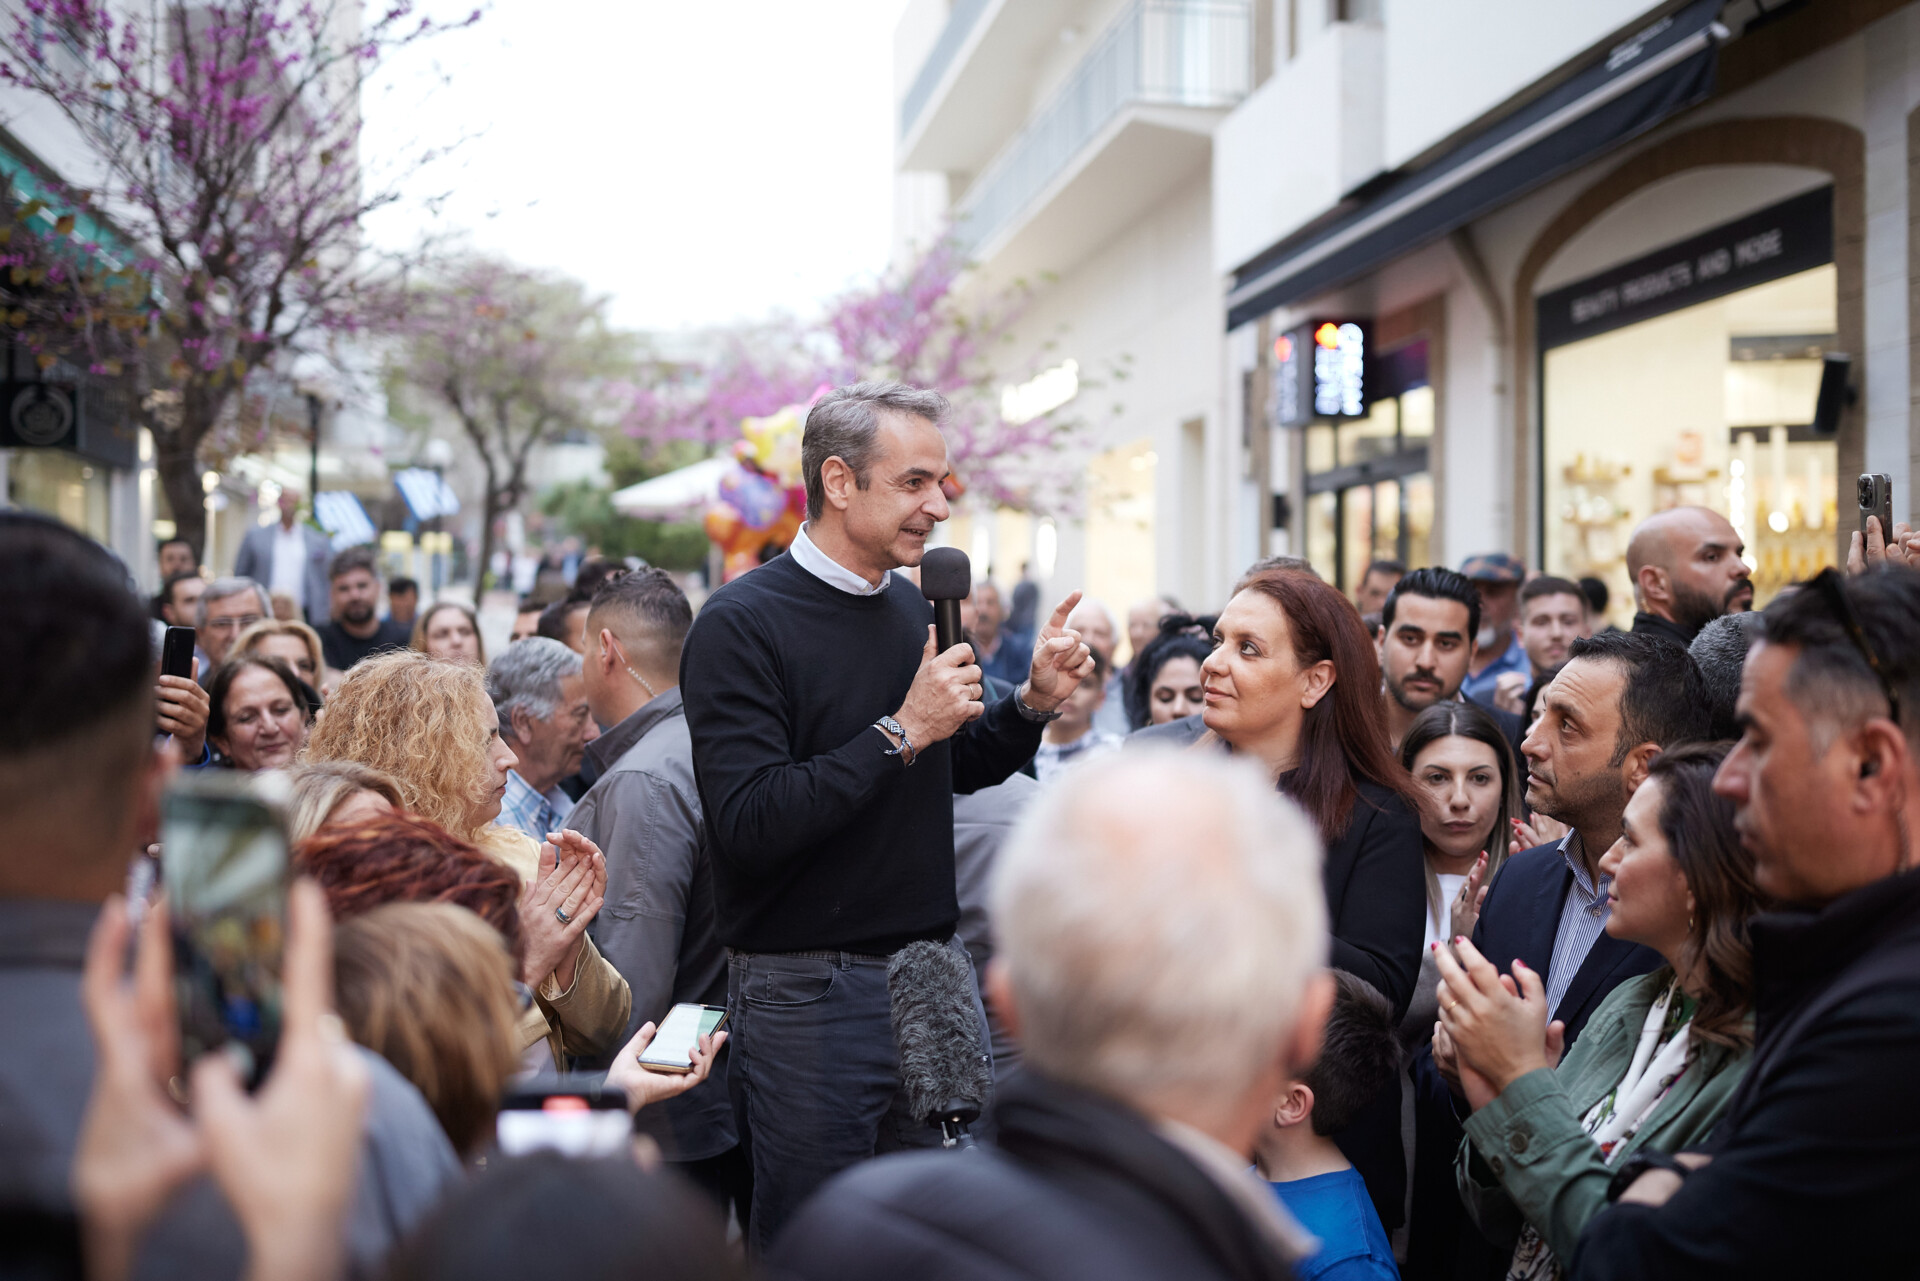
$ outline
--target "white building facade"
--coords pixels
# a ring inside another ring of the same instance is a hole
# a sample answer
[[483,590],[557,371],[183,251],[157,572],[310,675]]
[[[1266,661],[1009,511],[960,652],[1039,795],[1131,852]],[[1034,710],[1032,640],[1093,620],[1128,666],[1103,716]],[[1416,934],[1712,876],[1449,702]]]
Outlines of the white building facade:
[[[1920,208],[1920,5],[1822,0],[1598,0],[1546,7],[1507,0],[1289,0],[1108,5],[917,0],[900,26],[900,226],[908,237],[951,211],[989,278],[1045,273],[1024,341],[1051,339],[1084,370],[1127,357],[1134,376],[1097,394],[1122,405],[1103,430],[1087,521],[1060,529],[1056,576],[1109,596],[1142,595],[1145,580],[1193,605],[1218,605],[1234,575],[1259,554],[1300,554],[1348,590],[1370,559],[1455,564],[1474,552],[1506,550],[1549,572],[1599,577],[1613,588],[1616,619],[1631,613],[1622,555],[1630,526],[1662,506],[1699,501],[1725,512],[1744,533],[1763,595],[1832,561],[1857,518],[1853,480],[1863,470],[1893,477],[1897,518],[1909,516],[1917,317],[1910,212]],[[1144,90],[1044,151],[1034,141],[1113,32],[1158,23],[1233,30],[1246,44],[1244,91],[1232,93],[1192,39],[1179,39],[1171,105]],[[1363,343],[1364,396],[1341,414],[1311,407],[1314,336],[1325,323]],[[1115,540],[1096,492],[1145,454],[1151,502],[1132,501],[1151,531]]]

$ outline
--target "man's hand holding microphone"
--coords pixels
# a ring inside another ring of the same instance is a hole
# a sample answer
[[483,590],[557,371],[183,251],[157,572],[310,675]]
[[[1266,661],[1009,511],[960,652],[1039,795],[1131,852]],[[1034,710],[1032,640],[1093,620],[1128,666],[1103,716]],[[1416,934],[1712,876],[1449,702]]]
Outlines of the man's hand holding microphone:
[[[923,747],[948,738],[985,713],[983,672],[960,632],[958,602],[970,593],[970,568],[964,554],[955,549],[930,549],[921,567],[921,588],[935,607],[936,625],[930,625],[920,664],[901,709],[876,725],[909,766]],[[1077,590],[1057,607],[1047,625],[1037,634],[1028,680],[1018,691],[1019,702],[1032,719],[1051,719],[1057,708],[1093,670],[1092,655],[1078,633],[1065,624],[1082,595]]]

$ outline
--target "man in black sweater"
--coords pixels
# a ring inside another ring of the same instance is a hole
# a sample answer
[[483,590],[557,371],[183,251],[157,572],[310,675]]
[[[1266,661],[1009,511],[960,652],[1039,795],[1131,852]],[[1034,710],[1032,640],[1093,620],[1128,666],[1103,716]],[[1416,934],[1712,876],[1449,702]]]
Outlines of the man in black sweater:
[[1676,1169],[1641,1169],[1640,1154],[1626,1161],[1615,1184],[1631,1181],[1616,1206],[1590,1220],[1571,1265],[1574,1278],[1784,1278],[1912,1275],[1912,1247],[1903,1229],[1920,1175],[1920,878],[1911,834],[1920,830],[1920,650],[1920,573],[1890,567],[1845,581],[1830,570],[1765,610],[1765,636],[1746,660],[1737,710],[1744,734],[1721,767],[1714,786],[1736,806],[1735,825],[1754,857],[1756,887],[1787,907],[1751,921],[1755,1040],[1752,1062],[1703,1152],[1678,1154]]
[[1045,724],[1093,667],[1088,649],[1064,623],[1079,594],[1065,600],[1037,637],[1027,679],[1012,695],[982,703],[982,674],[966,644],[936,653],[928,601],[890,571],[919,563],[934,525],[948,516],[942,396],[895,383],[862,383],[826,394],[809,412],[801,449],[809,517],[788,553],[717,590],[701,610],[685,645],[681,676],[697,782],[711,845],[718,933],[729,950],[730,1088],[755,1177],[750,1245],[762,1251],[806,1196],[832,1174],[880,1150],[930,1141],[896,1106],[899,1079],[886,980],[888,956],[913,941],[942,940],[958,950],[952,795],[1001,782],[1033,755]]

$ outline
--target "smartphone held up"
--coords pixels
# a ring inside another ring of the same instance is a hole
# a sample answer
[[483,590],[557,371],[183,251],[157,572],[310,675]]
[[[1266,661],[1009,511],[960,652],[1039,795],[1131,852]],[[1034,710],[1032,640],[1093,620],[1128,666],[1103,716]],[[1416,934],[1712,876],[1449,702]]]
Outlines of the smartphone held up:
[[250,1088],[256,1087],[270,1069],[279,1039],[283,1011],[281,986],[290,867],[285,810],[286,780],[275,774],[250,775],[200,770],[177,779],[164,798],[161,823],[162,869],[173,943],[176,999],[186,1062],[216,1049],[230,1055]]

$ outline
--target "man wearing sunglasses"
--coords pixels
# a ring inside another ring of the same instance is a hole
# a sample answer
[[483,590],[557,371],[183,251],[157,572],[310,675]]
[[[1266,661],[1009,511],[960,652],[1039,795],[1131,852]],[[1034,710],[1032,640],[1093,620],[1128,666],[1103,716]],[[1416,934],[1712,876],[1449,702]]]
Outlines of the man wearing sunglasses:
[[1619,1203],[1589,1223],[1570,1272],[1576,1278],[1778,1277],[1895,1275],[1911,1271],[1911,1246],[1903,1226],[1920,1179],[1920,885],[1914,838],[1920,831],[1920,573],[1891,566],[1849,579],[1829,569],[1765,610],[1765,633],[1746,661],[1738,709],[1743,736],[1720,768],[1715,789],[1736,805],[1736,828],[1756,859],[1756,885],[1782,906],[1750,923],[1757,1040],[1751,1065],[1716,1132],[1702,1151],[1628,1162],[1613,1182]]

